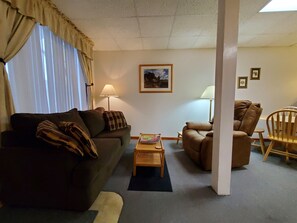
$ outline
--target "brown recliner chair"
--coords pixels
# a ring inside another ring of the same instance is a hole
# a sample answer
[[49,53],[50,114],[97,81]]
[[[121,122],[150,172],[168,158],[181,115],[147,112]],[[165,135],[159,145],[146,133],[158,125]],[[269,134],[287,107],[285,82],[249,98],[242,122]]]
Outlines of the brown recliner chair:
[[[232,167],[240,167],[249,164],[251,144],[252,140],[250,136],[252,135],[262,112],[262,109],[259,104],[255,104],[248,100],[239,100],[235,101],[235,105],[233,131],[232,165]],[[187,122],[183,129],[182,140],[184,149],[187,155],[200,166],[205,170],[211,170],[212,164],[212,156],[213,134],[213,124],[209,123],[203,123]]]

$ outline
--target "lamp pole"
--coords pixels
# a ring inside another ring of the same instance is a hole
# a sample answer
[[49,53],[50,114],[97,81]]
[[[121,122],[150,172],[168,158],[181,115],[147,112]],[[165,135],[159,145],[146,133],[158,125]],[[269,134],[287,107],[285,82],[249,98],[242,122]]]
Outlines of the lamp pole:
[[211,122],[212,116],[212,100],[214,99],[210,98],[210,104],[209,117],[209,122]]
[[110,97],[108,95],[107,99],[108,97],[108,111],[110,111]]

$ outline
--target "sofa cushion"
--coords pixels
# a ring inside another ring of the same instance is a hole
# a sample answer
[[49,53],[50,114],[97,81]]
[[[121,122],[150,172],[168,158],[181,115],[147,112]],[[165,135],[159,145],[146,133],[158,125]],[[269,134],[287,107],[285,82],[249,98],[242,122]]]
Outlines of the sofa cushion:
[[97,158],[98,156],[96,146],[94,143],[85,131],[77,124],[73,122],[60,122],[59,124],[59,128],[63,130],[66,134],[74,138],[79,144],[83,149],[83,151],[91,157],[93,158]]
[[95,140],[97,138],[106,138],[110,139],[112,138],[116,138],[120,139],[122,147],[125,144],[130,142],[130,138],[131,126],[129,125],[125,128],[114,131],[105,130],[101,132],[92,139]]
[[119,129],[125,128],[127,127],[127,123],[123,113],[120,111],[105,111],[103,114],[103,116],[105,120],[107,129],[110,131],[113,131]]
[[91,137],[93,137],[100,133],[100,132],[104,130],[105,126],[105,122],[103,117],[103,113],[97,110],[87,110],[85,111],[79,111],[79,113],[85,124],[89,130]]
[[107,175],[110,175],[112,170],[119,160],[124,151],[124,150],[121,146],[120,140],[115,138],[113,139],[99,139],[97,138],[93,140],[97,147],[100,146],[100,155],[97,160],[92,159],[88,159],[76,166],[73,172],[73,184],[78,187],[87,187],[92,184],[95,180],[97,178],[105,183]]
[[43,121],[48,120],[56,124],[57,125],[62,121],[74,122],[78,124],[81,128],[85,130],[88,135],[89,135],[89,133],[88,129],[84,123],[78,112],[79,111],[75,108],[66,112],[58,113],[45,114],[29,113],[16,113],[11,116],[11,125],[13,129],[14,130],[20,134],[26,135],[28,138],[28,140],[34,140],[38,124]]
[[76,140],[60,131],[57,125],[47,120],[43,121],[38,125],[36,133],[36,137],[58,148],[64,148],[71,152],[72,152],[80,156],[84,156],[83,150]]

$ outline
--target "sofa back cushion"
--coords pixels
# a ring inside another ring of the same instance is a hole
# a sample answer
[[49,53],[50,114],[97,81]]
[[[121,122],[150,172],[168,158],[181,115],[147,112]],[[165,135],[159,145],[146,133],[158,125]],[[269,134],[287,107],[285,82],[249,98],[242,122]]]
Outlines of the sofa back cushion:
[[66,112],[56,113],[45,114],[29,113],[16,113],[12,115],[10,119],[12,128],[20,135],[24,136],[28,138],[28,140],[32,141],[37,140],[35,136],[38,124],[43,121],[48,120],[52,122],[57,125],[62,121],[66,121],[73,122],[77,123],[88,135],[90,134],[88,129],[84,123],[78,112],[79,111],[75,108]]
[[102,112],[99,110],[96,109],[94,110],[79,111],[79,113],[85,124],[89,130],[91,138],[92,137],[94,137],[104,130],[105,126],[105,122],[103,116],[103,112]]
[[105,120],[106,124],[106,128],[110,131],[114,131],[118,129],[126,128],[128,126],[125,118],[123,113],[120,111],[105,111],[103,114],[103,116]]

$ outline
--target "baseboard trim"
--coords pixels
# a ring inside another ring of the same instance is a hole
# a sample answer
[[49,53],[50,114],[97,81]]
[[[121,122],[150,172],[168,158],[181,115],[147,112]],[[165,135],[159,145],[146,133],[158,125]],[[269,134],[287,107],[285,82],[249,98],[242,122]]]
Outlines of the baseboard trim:
[[[177,137],[162,137],[163,140],[176,140],[179,138]],[[137,139],[140,137],[138,136],[131,136],[131,139]],[[264,138],[265,143],[266,142],[271,141],[267,138]],[[259,140],[259,138],[252,138],[252,140]]]

